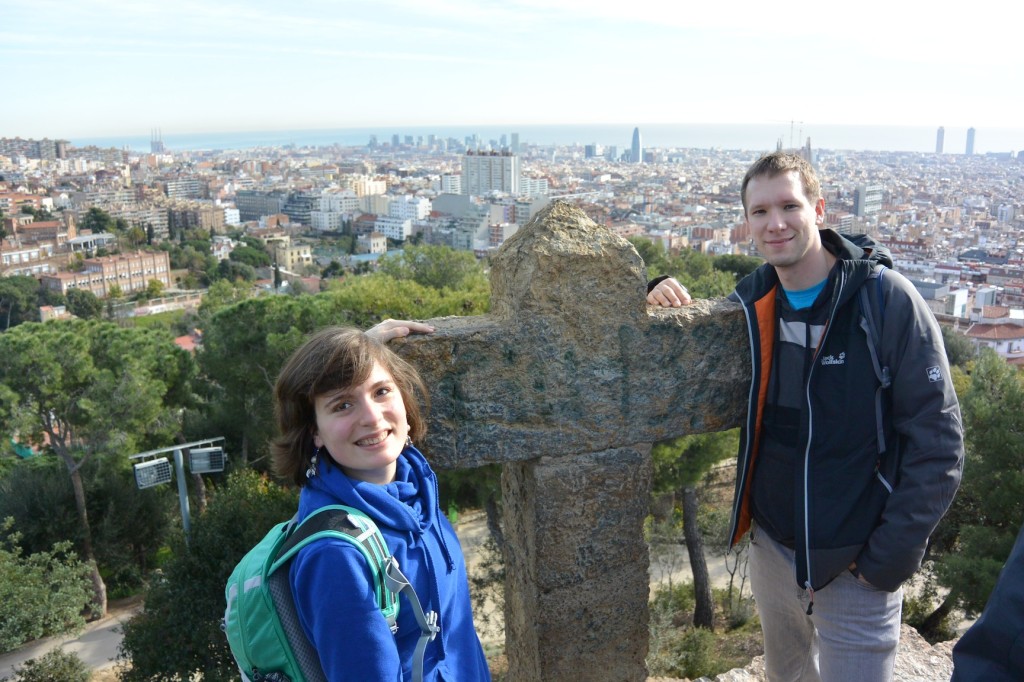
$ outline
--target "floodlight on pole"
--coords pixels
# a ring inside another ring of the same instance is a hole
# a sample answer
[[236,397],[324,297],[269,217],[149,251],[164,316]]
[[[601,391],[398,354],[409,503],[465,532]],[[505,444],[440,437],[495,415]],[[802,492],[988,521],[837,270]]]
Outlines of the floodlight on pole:
[[187,544],[190,534],[190,512],[187,485],[183,461],[183,450],[189,450],[190,454],[189,468],[192,474],[209,473],[223,471],[226,457],[222,447],[214,446],[213,442],[224,441],[223,436],[185,444],[159,449],[133,455],[129,459],[142,461],[133,465],[137,487],[142,490],[172,481],[171,465],[167,457],[155,457],[156,455],[173,451],[174,462],[184,534]]
[[145,489],[157,486],[171,481],[171,469],[169,461],[166,457],[162,457],[133,465],[134,475],[138,489]]
[[222,447],[209,447],[205,448],[194,448],[189,450],[189,470],[192,474],[211,473],[216,473],[224,470],[226,457]]

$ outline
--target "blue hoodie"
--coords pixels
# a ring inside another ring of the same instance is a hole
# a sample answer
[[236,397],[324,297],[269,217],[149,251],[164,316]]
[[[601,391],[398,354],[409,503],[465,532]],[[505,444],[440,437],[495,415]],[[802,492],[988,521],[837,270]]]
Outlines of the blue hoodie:
[[[398,459],[395,481],[384,486],[351,479],[329,458],[322,458],[319,471],[300,492],[299,519],[326,505],[343,504],[362,510],[376,522],[389,548],[418,595],[424,611],[435,610],[439,613],[440,633],[427,646],[424,659],[424,681],[474,682],[491,680],[484,653],[473,623],[465,562],[456,534],[438,506],[437,479],[423,455],[414,447],[409,445]],[[412,680],[413,654],[421,632],[405,594],[401,594],[397,635],[392,635],[374,597],[372,576],[367,561],[352,544],[339,540],[325,539],[301,549],[292,563],[289,576],[298,614],[307,636],[319,653],[322,666],[329,682],[391,682]]]

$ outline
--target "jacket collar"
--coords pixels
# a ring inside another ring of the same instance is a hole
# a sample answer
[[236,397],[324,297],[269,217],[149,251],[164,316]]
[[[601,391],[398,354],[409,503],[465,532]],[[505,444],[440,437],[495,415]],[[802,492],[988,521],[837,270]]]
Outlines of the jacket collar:
[[436,514],[440,513],[438,507],[436,478],[423,456],[415,446],[408,445],[397,461],[396,478],[392,483],[381,485],[354,480],[345,475],[340,468],[332,462],[324,462],[317,476],[310,480],[300,493],[299,514],[303,518],[317,508],[330,504],[344,504],[364,511],[380,525],[405,532],[421,532],[432,524]]
[[[845,302],[870,273],[881,249],[869,252],[832,229],[824,228],[819,231],[823,245],[837,260],[828,277],[835,279],[841,272],[847,284],[843,288],[839,304]],[[780,281],[774,266],[765,263],[738,283],[732,299],[749,304],[773,291]]]

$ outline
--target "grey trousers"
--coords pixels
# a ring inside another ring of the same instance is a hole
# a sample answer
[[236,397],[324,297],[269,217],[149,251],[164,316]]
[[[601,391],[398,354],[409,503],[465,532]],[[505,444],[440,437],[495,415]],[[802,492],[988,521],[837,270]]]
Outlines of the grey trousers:
[[812,616],[806,615],[810,595],[796,584],[795,552],[771,539],[755,525],[752,529],[749,566],[752,588],[764,636],[766,672],[769,682],[888,682],[892,680],[896,653],[899,640],[903,588],[893,593],[873,588],[846,570],[825,587],[815,592]]

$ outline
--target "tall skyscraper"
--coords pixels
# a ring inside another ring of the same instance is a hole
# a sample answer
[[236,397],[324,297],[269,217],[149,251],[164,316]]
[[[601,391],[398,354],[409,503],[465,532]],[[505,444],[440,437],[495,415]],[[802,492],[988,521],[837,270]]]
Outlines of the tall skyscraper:
[[462,156],[462,170],[461,187],[462,193],[474,196],[480,196],[492,191],[497,191],[513,195],[519,195],[521,169],[519,156],[506,151],[476,152],[469,150]]
[[511,140],[510,149],[513,154],[518,154],[520,150],[519,147],[519,133],[514,131],[511,135]]
[[811,138],[808,137],[805,145],[801,150],[801,154],[804,159],[810,164],[814,165],[814,158],[812,150],[811,142]]
[[969,156],[974,154],[975,130],[972,126],[967,132],[966,150],[965,154]]
[[641,135],[638,127],[635,127],[633,133],[630,159],[632,163],[643,163],[643,149],[641,139]]
[[882,206],[884,189],[881,185],[862,185],[855,188],[854,195],[854,214],[859,217],[863,217],[880,211]]
[[943,154],[944,138],[944,127],[940,126],[937,131],[936,139],[935,154]]
[[165,146],[162,140],[162,131],[158,128],[156,128],[151,130],[151,140],[150,144],[151,148],[151,153],[156,154],[163,154],[166,150]]

